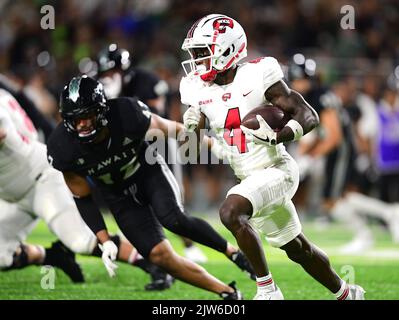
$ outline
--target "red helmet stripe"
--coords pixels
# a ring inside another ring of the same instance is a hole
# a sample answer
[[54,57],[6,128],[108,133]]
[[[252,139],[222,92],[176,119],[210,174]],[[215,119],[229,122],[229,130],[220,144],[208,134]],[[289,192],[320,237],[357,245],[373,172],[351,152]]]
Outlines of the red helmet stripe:
[[201,18],[196,21],[194,23],[190,29],[189,30],[186,37],[188,38],[192,38],[195,30],[197,27],[199,23],[203,18]]

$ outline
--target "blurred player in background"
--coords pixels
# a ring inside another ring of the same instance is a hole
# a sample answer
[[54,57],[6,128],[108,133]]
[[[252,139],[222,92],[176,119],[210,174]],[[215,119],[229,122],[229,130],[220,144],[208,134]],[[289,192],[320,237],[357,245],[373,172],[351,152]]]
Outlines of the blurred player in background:
[[[368,225],[368,216],[383,222],[388,229],[394,243],[399,243],[399,97],[398,93],[399,85],[398,77],[393,72],[382,88],[382,96],[379,103],[373,105],[371,99],[373,92],[379,87],[372,83],[373,79],[365,79],[365,90],[371,97],[365,101],[365,94],[358,100],[361,104],[362,114],[355,127],[358,153],[354,170],[357,174],[354,188],[338,201],[333,209],[334,217],[344,222],[354,232],[354,239],[340,249],[340,253],[351,254],[360,254],[371,248],[374,243],[373,234]],[[377,175],[379,189],[376,197],[369,177]]]
[[[332,197],[333,181],[331,177],[335,175],[340,175],[331,168],[337,161],[337,154],[342,154],[339,151],[343,137],[340,115],[335,96],[325,88],[320,85],[316,73],[316,64],[314,60],[306,57],[302,53],[297,53],[292,58],[288,65],[287,78],[292,89],[300,93],[304,98],[315,110],[318,114],[320,119],[320,125],[303,138],[299,140],[296,152],[301,177],[300,194],[294,198],[301,202],[310,197],[317,199],[308,199],[309,203],[304,203],[312,209],[317,209],[321,204],[324,208],[328,207]],[[322,197],[322,204],[317,198]],[[321,188],[322,193],[318,192]]]
[[[165,118],[168,118],[167,106],[167,95],[169,90],[167,82],[160,79],[155,74],[140,68],[133,67],[131,64],[131,58],[130,54],[127,50],[120,48],[115,44],[111,44],[100,51],[97,57],[97,76],[99,81],[103,84],[106,97],[110,99],[123,96],[128,97],[134,97],[142,101],[149,107],[152,112]],[[166,155],[161,155],[166,159],[170,159],[172,164],[170,167],[179,185],[180,189],[184,195],[184,188],[182,171],[182,167],[176,157],[178,156],[177,147],[177,141],[170,137],[167,141],[168,150]],[[184,252],[186,257],[193,261],[200,263],[204,263],[208,260],[201,249],[197,246],[188,238],[182,237],[185,247]]]
[[[50,265],[61,268],[74,282],[83,282],[84,278],[79,266],[75,261],[75,253],[98,256],[102,255],[95,236],[85,224],[81,218],[72,197],[61,174],[47,163],[46,146],[37,140],[37,132],[30,119],[13,96],[4,89],[0,89],[0,149],[1,155],[0,160],[0,268],[9,270],[22,268],[32,264]],[[117,236],[111,236],[119,249],[118,260],[134,265],[151,274],[152,282],[146,286],[146,290],[161,290],[170,287],[172,281],[171,277],[154,265],[142,258],[131,244]],[[61,241],[55,242],[51,248],[45,249],[41,246],[23,243],[36,225],[40,218],[44,220],[50,229]],[[108,267],[106,257],[102,257],[110,277],[114,275]]]
[[[221,153],[226,156],[240,182],[229,191],[220,209],[220,217],[224,225],[233,233],[240,247],[247,256],[255,270],[257,283],[257,293],[254,299],[263,300],[284,299],[283,294],[275,284],[267,265],[261,241],[255,230],[263,233],[270,244],[285,251],[290,259],[299,264],[314,278],[335,294],[337,299],[364,299],[364,290],[359,286],[345,283],[333,269],[325,253],[305,238],[294,206],[291,200],[296,191],[299,181],[298,167],[293,159],[286,151],[282,142],[297,140],[320,124],[318,115],[299,93],[288,88],[282,80],[283,73],[276,59],[269,57],[256,59],[244,64],[236,64],[247,55],[247,41],[245,32],[238,22],[224,15],[212,14],[197,20],[189,30],[182,46],[183,50],[188,51],[191,58],[182,63],[186,75],[180,82],[181,103],[190,106],[184,115],[184,125],[189,132],[195,130],[200,140],[199,130],[204,128],[205,118],[209,121],[210,126],[215,132]],[[263,104],[267,100],[290,115],[291,119],[283,129],[276,134],[261,116],[257,116],[259,123],[259,129],[255,130],[241,126],[241,119],[253,109]]]

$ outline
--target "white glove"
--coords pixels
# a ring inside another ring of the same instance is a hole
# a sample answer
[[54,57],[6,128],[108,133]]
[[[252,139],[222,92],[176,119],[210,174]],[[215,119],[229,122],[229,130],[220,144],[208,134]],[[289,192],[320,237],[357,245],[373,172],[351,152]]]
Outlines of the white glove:
[[190,106],[184,114],[183,117],[183,122],[187,132],[192,132],[195,130],[198,125],[201,118],[201,112],[199,107]]
[[241,125],[240,127],[246,136],[246,137],[249,141],[253,141],[255,143],[267,145],[272,146],[272,145],[276,145],[277,138],[277,134],[267,123],[260,115],[256,115],[256,119],[257,119],[259,124],[259,128],[255,130],[246,127]]
[[116,276],[115,270],[119,267],[112,261],[115,261],[117,257],[118,251],[118,249],[114,242],[110,240],[108,240],[102,244],[98,244],[102,252],[102,260],[108,273],[111,278]]

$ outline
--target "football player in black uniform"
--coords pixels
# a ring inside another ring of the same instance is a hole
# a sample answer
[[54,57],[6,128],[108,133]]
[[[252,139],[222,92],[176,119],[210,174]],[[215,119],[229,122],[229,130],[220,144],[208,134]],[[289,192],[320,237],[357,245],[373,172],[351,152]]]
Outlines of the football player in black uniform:
[[[159,268],[140,256],[135,248],[128,242],[116,235],[112,235],[113,242],[116,243],[119,249],[118,261],[126,262],[134,266],[138,267],[151,276],[151,282],[145,285],[145,290],[150,291],[168,289],[172,284],[174,279]],[[32,100],[8,78],[0,73],[0,88],[12,94],[23,109],[38,131],[43,133],[44,139],[46,141],[55,128],[55,125],[42,115]],[[47,249],[46,256],[44,263],[50,265],[59,267],[66,272],[73,282],[84,282],[84,277],[79,265],[74,261],[75,254],[63,243],[59,239],[53,243],[51,248]],[[41,259],[34,259],[29,255],[32,250],[28,251],[27,260],[25,256],[24,248],[31,248],[26,245],[21,245],[21,254],[16,256],[15,255],[16,263],[6,270],[25,267],[30,260],[39,260]],[[92,254],[100,258],[103,252],[96,246]]]
[[[102,83],[107,98],[126,97],[134,97],[145,103],[153,113],[168,119],[166,105],[167,95],[169,90],[168,85],[165,81],[158,78],[155,74],[140,68],[133,67],[131,64],[131,59],[129,51],[119,47],[113,43],[102,49],[97,56],[97,73],[98,81]],[[206,257],[200,249],[188,238],[182,237],[185,248],[184,252],[186,257],[195,262],[202,263],[207,261]],[[169,165],[176,179],[181,190],[184,191],[183,186],[183,178],[182,165],[173,160],[174,164]],[[177,141],[171,138],[167,140],[168,157],[177,155]],[[95,195],[95,200],[100,200]]]
[[[127,238],[143,256],[175,277],[198,287],[220,294],[225,299],[240,299],[240,293],[235,288],[233,283],[227,286],[209,274],[201,267],[177,255],[164,235],[162,225],[174,233],[191,238],[196,241],[224,253],[228,256],[239,253],[236,249],[212,229],[208,223],[198,218],[186,216],[180,200],[179,192],[172,174],[162,158],[152,150],[144,139],[148,129],[160,129],[166,136],[171,130],[177,133],[184,131],[182,124],[169,121],[151,113],[145,104],[132,98],[121,98],[106,100],[103,89],[100,83],[88,76],[72,78],[61,94],[60,111],[64,122],[55,129],[48,142],[48,155],[50,163],[64,174],[65,181],[74,195],[79,211],[102,245],[103,255],[110,257],[105,263],[108,268],[116,268],[114,262],[118,249],[109,236],[102,216],[92,200],[89,181],[99,188],[119,227]],[[154,164],[150,164],[145,157],[149,155],[153,155],[157,158]],[[248,269],[249,264],[244,257]]]

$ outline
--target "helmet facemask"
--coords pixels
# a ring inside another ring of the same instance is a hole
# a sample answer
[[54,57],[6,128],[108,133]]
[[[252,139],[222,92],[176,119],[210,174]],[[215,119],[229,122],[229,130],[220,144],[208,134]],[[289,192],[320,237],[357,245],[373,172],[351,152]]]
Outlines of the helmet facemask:
[[[106,118],[106,114],[109,108],[105,105],[99,105],[87,108],[84,112],[76,112],[63,115],[64,120],[64,124],[69,132],[75,135],[78,140],[82,143],[89,143],[93,142],[101,131],[101,129],[107,126],[108,122]],[[90,131],[80,130],[77,128],[79,121],[84,120],[88,121],[91,119],[92,121],[91,126],[87,128]]]
[[[183,50],[187,51],[190,55],[191,59],[186,60],[181,63],[186,75],[191,75],[200,76],[205,74],[211,71],[213,67],[212,63],[214,55],[211,50],[210,46],[207,44],[192,45],[186,48],[183,43]],[[202,56],[198,57],[195,51],[199,49],[203,49],[204,53]],[[208,59],[209,63],[202,63],[207,61]],[[208,64],[208,66],[205,65]]]

